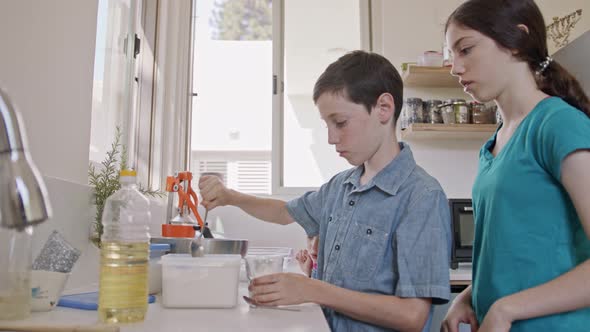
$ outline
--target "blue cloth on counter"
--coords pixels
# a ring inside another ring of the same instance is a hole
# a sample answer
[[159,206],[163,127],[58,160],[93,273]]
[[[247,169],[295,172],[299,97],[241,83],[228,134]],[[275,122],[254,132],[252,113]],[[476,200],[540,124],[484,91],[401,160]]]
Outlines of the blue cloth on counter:
[[[481,323],[492,304],[499,298],[546,283],[571,270],[577,265],[590,258],[590,243],[585,234],[572,202],[561,182],[561,164],[565,157],[578,149],[590,149],[590,119],[584,114],[559,98],[554,97],[543,100],[524,118],[510,139],[495,158],[491,152],[495,144],[496,134],[480,150],[478,175],[473,187],[473,200],[475,227],[472,300],[477,317]],[[590,327],[590,308],[561,314],[514,322],[511,332],[540,331],[587,331]]]
[[[360,179],[365,167],[361,166],[337,174],[317,191],[309,192],[287,203],[288,212],[305,230],[309,236],[319,235],[319,245],[317,278],[343,288],[366,293],[390,295],[407,298],[431,298],[434,303],[446,303],[450,297],[449,268],[451,238],[450,227],[450,214],[446,197],[439,183],[416,164],[409,146],[400,142],[401,153],[365,185],[360,185]],[[353,319],[329,308],[322,308],[332,331],[391,331],[381,327]],[[433,308],[424,330],[428,331]]]
[[[99,297],[98,292],[87,292],[89,293],[84,293],[68,295],[63,296],[59,298],[58,306],[85,310],[98,310],[98,301]],[[155,296],[149,295],[147,299],[148,303],[155,303]]]

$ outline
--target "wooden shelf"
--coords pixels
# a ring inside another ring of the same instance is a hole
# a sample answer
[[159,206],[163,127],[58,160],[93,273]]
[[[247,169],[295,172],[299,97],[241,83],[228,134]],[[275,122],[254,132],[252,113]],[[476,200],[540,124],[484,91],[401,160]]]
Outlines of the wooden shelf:
[[405,86],[412,87],[431,87],[462,88],[457,77],[450,75],[451,67],[424,67],[409,64],[407,70],[403,71],[402,76]]
[[494,124],[438,124],[418,123],[414,123],[407,128],[401,131],[401,136],[402,140],[419,139],[430,139],[434,138],[439,139],[488,139],[495,131],[498,125]]

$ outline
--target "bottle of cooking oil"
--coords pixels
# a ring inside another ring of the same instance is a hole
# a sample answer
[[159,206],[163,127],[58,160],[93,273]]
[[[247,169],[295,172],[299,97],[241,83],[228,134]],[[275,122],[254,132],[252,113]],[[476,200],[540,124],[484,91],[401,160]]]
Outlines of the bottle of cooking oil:
[[150,213],[149,208],[149,200],[139,192],[136,183],[136,172],[132,170],[123,170],[120,174],[121,189],[116,192],[106,200],[102,217],[103,231],[101,239],[101,251],[99,297],[99,319],[105,323],[119,323],[143,321],[147,310],[148,288],[149,232]]

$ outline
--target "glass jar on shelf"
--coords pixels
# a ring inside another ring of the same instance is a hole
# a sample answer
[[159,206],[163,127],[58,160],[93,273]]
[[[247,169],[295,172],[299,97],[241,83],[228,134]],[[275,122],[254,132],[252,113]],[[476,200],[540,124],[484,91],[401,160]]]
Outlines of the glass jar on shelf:
[[424,115],[423,102],[421,98],[408,98],[406,101],[406,111],[408,122],[408,124],[415,123],[424,123]]
[[408,127],[407,108],[405,104],[405,102],[402,107],[402,109],[400,113],[399,120],[398,118],[400,129],[402,130],[406,129]]
[[454,110],[453,105],[454,99],[446,99],[444,103],[439,106],[440,107],[442,119],[444,124],[454,124],[456,123],[456,119]]
[[453,108],[455,113],[456,121],[457,124],[467,124],[471,123],[471,117],[469,105],[467,104],[465,100],[461,99],[456,99],[453,103]]
[[442,115],[440,105],[442,105],[442,101],[438,100],[428,100],[424,102],[424,110],[426,117],[427,123],[429,123],[434,124],[443,123]]
[[472,119],[474,124],[492,124],[494,120],[492,117],[496,114],[492,114],[491,110],[483,104],[476,101],[473,101],[469,103],[472,113]]

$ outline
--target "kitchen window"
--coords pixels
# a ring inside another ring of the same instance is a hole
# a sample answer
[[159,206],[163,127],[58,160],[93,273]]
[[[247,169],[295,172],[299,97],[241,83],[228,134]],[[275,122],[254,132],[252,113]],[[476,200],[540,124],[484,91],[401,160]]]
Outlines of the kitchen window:
[[201,172],[216,171],[224,174],[224,180],[229,187],[248,193],[290,195],[318,187],[339,171],[350,167],[327,143],[327,131],[312,100],[313,85],[326,66],[347,52],[357,49],[370,49],[369,25],[370,0],[246,0],[203,0],[179,1],[136,0],[140,17],[136,29],[141,42],[141,51],[135,62],[137,87],[134,91],[132,109],[137,110],[130,120],[131,159],[135,161],[142,183],[153,189],[163,188],[166,176],[189,166],[196,179]]
[[[129,37],[134,36],[137,11],[137,0],[98,0],[97,30],[95,56],[92,110],[92,122],[89,158],[91,163],[98,164],[103,161],[115,137],[117,126],[123,133],[128,131],[127,125],[131,125],[130,119],[134,117],[133,95],[136,85],[133,80],[134,68],[134,56],[133,49],[135,40]],[[130,142],[124,142],[127,148]]]
[[194,173],[217,170],[224,173],[226,185],[241,191],[257,194],[294,194],[318,187],[339,171],[350,167],[327,143],[327,131],[312,101],[313,84],[328,64],[347,52],[356,49],[368,49],[369,1],[349,0],[248,1],[238,0],[194,0],[194,5],[191,155],[191,168]]

